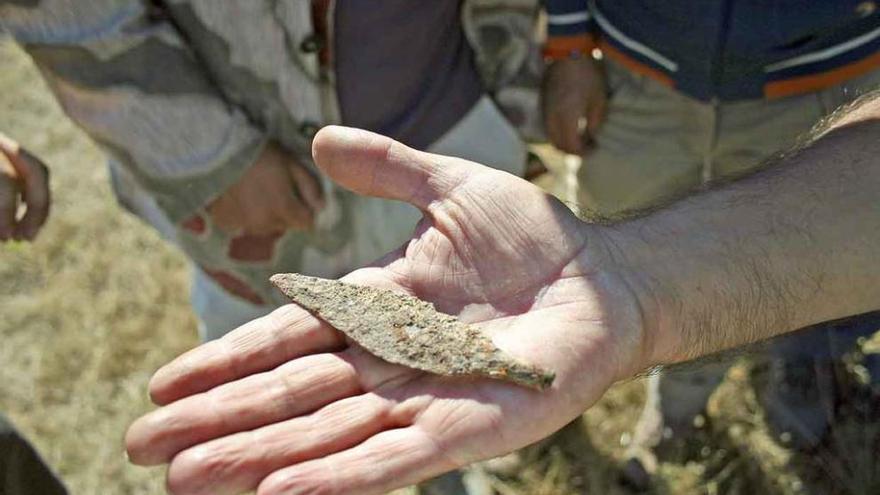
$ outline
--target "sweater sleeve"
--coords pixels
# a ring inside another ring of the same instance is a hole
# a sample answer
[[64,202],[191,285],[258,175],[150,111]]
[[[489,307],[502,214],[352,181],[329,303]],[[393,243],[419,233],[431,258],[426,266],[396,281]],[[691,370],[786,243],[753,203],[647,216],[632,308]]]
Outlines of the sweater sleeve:
[[589,10],[587,0],[545,0],[547,39],[544,46],[544,57],[553,60],[590,53],[596,46],[595,32],[596,28],[594,19]]
[[0,4],[0,26],[19,43],[33,59],[67,115],[109,154],[119,161],[154,199],[172,221],[180,222],[232,185],[255,159],[265,144],[264,133],[247,118],[243,111],[225,100],[185,39],[165,17],[141,0],[37,0]]

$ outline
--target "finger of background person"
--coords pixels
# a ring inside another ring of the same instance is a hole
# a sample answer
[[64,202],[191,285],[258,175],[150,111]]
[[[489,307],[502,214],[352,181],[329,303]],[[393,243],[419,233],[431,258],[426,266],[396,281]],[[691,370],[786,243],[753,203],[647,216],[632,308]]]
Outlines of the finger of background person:
[[15,223],[18,206],[18,199],[20,183],[20,177],[12,161],[18,154],[20,147],[17,142],[0,132],[0,169],[0,241],[7,241],[13,237],[15,230]]
[[18,179],[3,170],[2,163],[0,163],[0,241],[6,241],[12,238],[15,231],[15,219],[18,203]]
[[325,457],[305,462],[281,469],[268,476],[260,483],[257,491],[258,495],[291,495],[321,493],[356,495],[371,495],[385,493],[396,488],[404,487],[453,469],[460,466],[440,450],[440,445],[417,425],[384,431],[354,447]]
[[18,156],[21,162],[17,166],[23,185],[21,196],[26,208],[24,216],[18,221],[14,235],[18,239],[33,240],[48,217],[51,203],[51,195],[49,187],[49,170],[38,158],[22,149]]
[[204,393],[189,396],[144,416],[133,423],[126,434],[126,445],[131,461],[137,464],[152,465],[167,462],[177,453],[201,442],[252,429],[309,413],[333,401],[362,392],[356,371],[352,363],[344,357],[336,354],[316,354],[292,360],[270,371],[249,376],[240,380],[219,386]]
[[17,155],[21,148],[19,143],[4,133],[0,131],[0,153],[4,154],[8,157],[12,155]]
[[442,199],[468,175],[489,169],[471,162],[417,151],[387,137],[364,130],[336,126],[328,126],[321,129],[314,138],[312,149],[315,160],[319,167],[337,183],[359,194],[405,201],[423,210],[432,202]]
[[563,113],[556,113],[550,116],[548,120],[548,137],[550,137],[551,143],[561,151],[572,154],[579,154],[583,152],[583,142],[579,126],[580,112],[567,111]]
[[207,206],[207,211],[214,225],[215,225],[225,232],[231,234],[239,233],[245,223],[243,215],[245,209],[240,207],[238,203],[222,196]]
[[587,131],[591,136],[595,136],[605,119],[607,104],[607,97],[592,99],[587,112]]
[[392,400],[375,394],[364,394],[337,401],[311,414],[271,425],[255,430],[217,439],[183,451],[173,459],[168,469],[167,484],[173,494],[240,493],[255,489],[262,479],[277,470],[296,463],[318,458],[353,447],[364,440],[384,430],[409,425],[413,415],[413,407],[399,406]]
[[315,214],[324,208],[325,202],[320,182],[310,171],[294,162],[290,162],[289,169],[295,187],[299,195],[311,210]]
[[260,198],[252,198],[253,204],[243,201],[242,223],[240,232],[245,235],[263,236],[283,232],[289,228],[301,229],[307,222],[307,218],[302,214],[305,207],[294,195],[290,188],[283,184],[266,184],[260,192]]
[[[311,224],[311,215],[310,211],[298,196],[290,183],[285,182],[290,176],[279,161],[278,166],[278,173],[270,177],[261,178],[260,187],[251,189],[251,200],[244,200],[241,205],[242,225],[241,232],[248,235],[267,235],[286,231],[287,229],[306,230]],[[260,196],[254,197],[255,192]]]
[[209,342],[189,351],[158,370],[151,379],[149,387],[151,398],[155,404],[164,405],[192,394],[203,392],[220,384],[274,368],[284,362],[305,355],[336,350],[344,347],[344,339],[342,335],[300,307],[291,304],[280,307],[268,315],[249,322],[217,340]]
[[290,188],[285,188],[283,195],[277,199],[279,207],[273,212],[283,224],[285,229],[299,230],[299,231],[311,229],[314,224],[314,216],[313,211],[309,206],[297,192],[293,184]]

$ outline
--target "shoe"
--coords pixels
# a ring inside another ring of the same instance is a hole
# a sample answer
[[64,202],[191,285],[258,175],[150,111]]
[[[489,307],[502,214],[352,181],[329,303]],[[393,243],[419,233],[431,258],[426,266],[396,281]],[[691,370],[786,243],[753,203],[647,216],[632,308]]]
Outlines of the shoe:
[[873,396],[880,399],[880,354],[876,353],[870,353],[864,355],[862,364],[866,369],[868,376],[868,385]]
[[620,483],[638,491],[648,490],[660,461],[689,457],[690,452],[699,451],[699,446],[704,445],[702,433],[707,423],[705,408],[708,397],[723,377],[723,367],[705,373],[695,372],[663,377],[657,375],[649,377],[647,385],[647,398],[640,417],[633,431],[630,443],[624,456],[625,460],[620,472]]
[[686,426],[682,421],[677,428],[665,425],[661,414],[656,410],[645,409],[634,431],[631,442],[624,455],[625,460],[620,471],[620,479],[621,483],[637,491],[644,491],[651,487],[653,478],[661,462],[682,460],[690,458],[701,450],[706,444],[707,419],[704,413],[697,414]]
[[811,358],[798,358],[800,359],[776,360],[770,364],[766,382],[757,396],[763,408],[768,427],[775,437],[787,446],[802,451],[814,450],[822,441],[828,430],[833,419],[835,387],[834,382],[834,364],[829,360],[818,360]]

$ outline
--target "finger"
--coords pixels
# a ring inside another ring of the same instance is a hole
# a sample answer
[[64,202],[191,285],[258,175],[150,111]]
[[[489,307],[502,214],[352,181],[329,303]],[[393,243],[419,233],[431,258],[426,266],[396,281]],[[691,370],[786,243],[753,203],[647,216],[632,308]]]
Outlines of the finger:
[[444,454],[439,443],[417,426],[383,431],[354,447],[329,456],[301,463],[276,471],[261,482],[257,490],[258,495],[290,495],[319,493],[357,495],[369,495],[385,493],[396,488],[407,486],[456,468],[459,464]]
[[0,152],[8,157],[12,155],[17,155],[21,148],[19,143],[4,133],[0,131]]
[[17,210],[18,192],[18,179],[3,170],[2,163],[0,163],[0,241],[6,241],[11,239],[15,231],[15,218]]
[[[296,194],[292,184],[280,182],[266,182],[261,190],[260,208],[252,208],[245,206],[243,210],[243,226],[242,231],[247,235],[271,235],[291,229],[296,230],[307,230],[312,224],[311,212]],[[275,179],[284,181],[288,174],[283,171],[284,177],[280,175]]]
[[[151,379],[149,387],[152,401],[159,405],[164,405],[190,395],[206,391],[218,385],[272,369],[288,361],[305,355],[335,351],[345,347],[344,336],[297,305],[291,304],[280,307],[268,315],[249,322],[217,340],[209,342],[185,353],[157,371]],[[398,290],[402,289],[393,272],[376,267],[354,271],[341,279],[347,282]]]
[[314,413],[255,430],[217,439],[182,452],[173,459],[168,471],[168,487],[173,494],[238,493],[255,489],[262,479],[273,472],[293,464],[328,455],[353,447],[364,440],[386,429],[399,427],[410,422],[412,414],[391,400],[375,394],[366,394],[337,401]]
[[321,211],[325,205],[323,194],[319,180],[309,171],[305,168],[295,163],[291,163],[289,170],[297,191],[299,195],[314,214]]
[[294,185],[289,189],[285,188],[284,195],[276,199],[280,206],[275,212],[279,220],[283,225],[285,230],[290,229],[301,231],[311,229],[314,223],[314,218],[312,210],[309,207],[293,189]]
[[200,346],[184,354],[157,371],[150,382],[150,394],[154,403],[163,405],[187,396],[205,391],[221,384],[271,369],[289,360],[305,355],[336,350],[344,345],[342,335],[297,305],[286,305],[263,317],[250,322],[219,339]]
[[606,115],[607,101],[607,97],[603,95],[603,96],[592,99],[587,112],[587,131],[591,136],[595,136],[604,121]]
[[131,461],[137,464],[152,465],[167,462],[177,453],[201,442],[252,429],[305,414],[336,400],[362,392],[354,366],[343,357],[333,354],[317,354],[293,360],[271,371],[254,375],[215,388],[205,393],[189,396],[140,418],[129,429],[126,436],[126,445]]
[[49,172],[47,167],[36,157],[22,149],[18,156],[19,160],[12,160],[23,182],[22,199],[27,208],[25,214],[18,222],[15,233],[16,238],[20,239],[33,240],[48,217],[51,203],[49,185]]
[[581,154],[583,151],[583,145],[582,138],[579,126],[580,113],[570,112],[552,114],[548,121],[548,134],[551,138],[551,143],[561,151],[572,154]]
[[245,222],[243,214],[248,210],[240,206],[237,202],[229,200],[227,197],[221,196],[207,206],[207,211],[213,224],[223,231],[230,234],[236,234],[241,232]]
[[417,151],[391,139],[368,131],[337,126],[328,126],[320,130],[314,139],[312,151],[316,162],[321,169],[336,182],[357,193],[372,196],[405,201],[424,210],[433,202],[444,198],[469,175],[488,169],[472,162]]
[[243,223],[241,231],[244,235],[257,236],[264,236],[281,233],[290,228],[301,230],[309,222],[304,214],[305,207],[294,195],[292,190],[285,184],[273,184],[264,188],[261,192],[259,207],[244,207],[243,218]]

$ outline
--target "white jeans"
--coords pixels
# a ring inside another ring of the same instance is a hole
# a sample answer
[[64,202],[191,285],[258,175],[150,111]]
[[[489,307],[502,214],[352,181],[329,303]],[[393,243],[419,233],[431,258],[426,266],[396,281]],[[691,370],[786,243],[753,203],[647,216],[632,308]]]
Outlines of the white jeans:
[[[463,158],[500,169],[522,177],[526,161],[526,146],[489,97],[484,96],[459,122],[427,149],[433,153]],[[200,269],[194,265],[191,298],[193,308],[199,322],[199,333],[202,340],[206,341],[218,338],[244,323],[266,314],[275,308],[271,306],[257,306],[232,295],[220,287]],[[411,231],[422,215],[413,207],[403,208],[398,204],[382,200],[367,201],[356,213],[355,223],[363,224],[365,236],[373,222],[397,222],[408,226]]]

